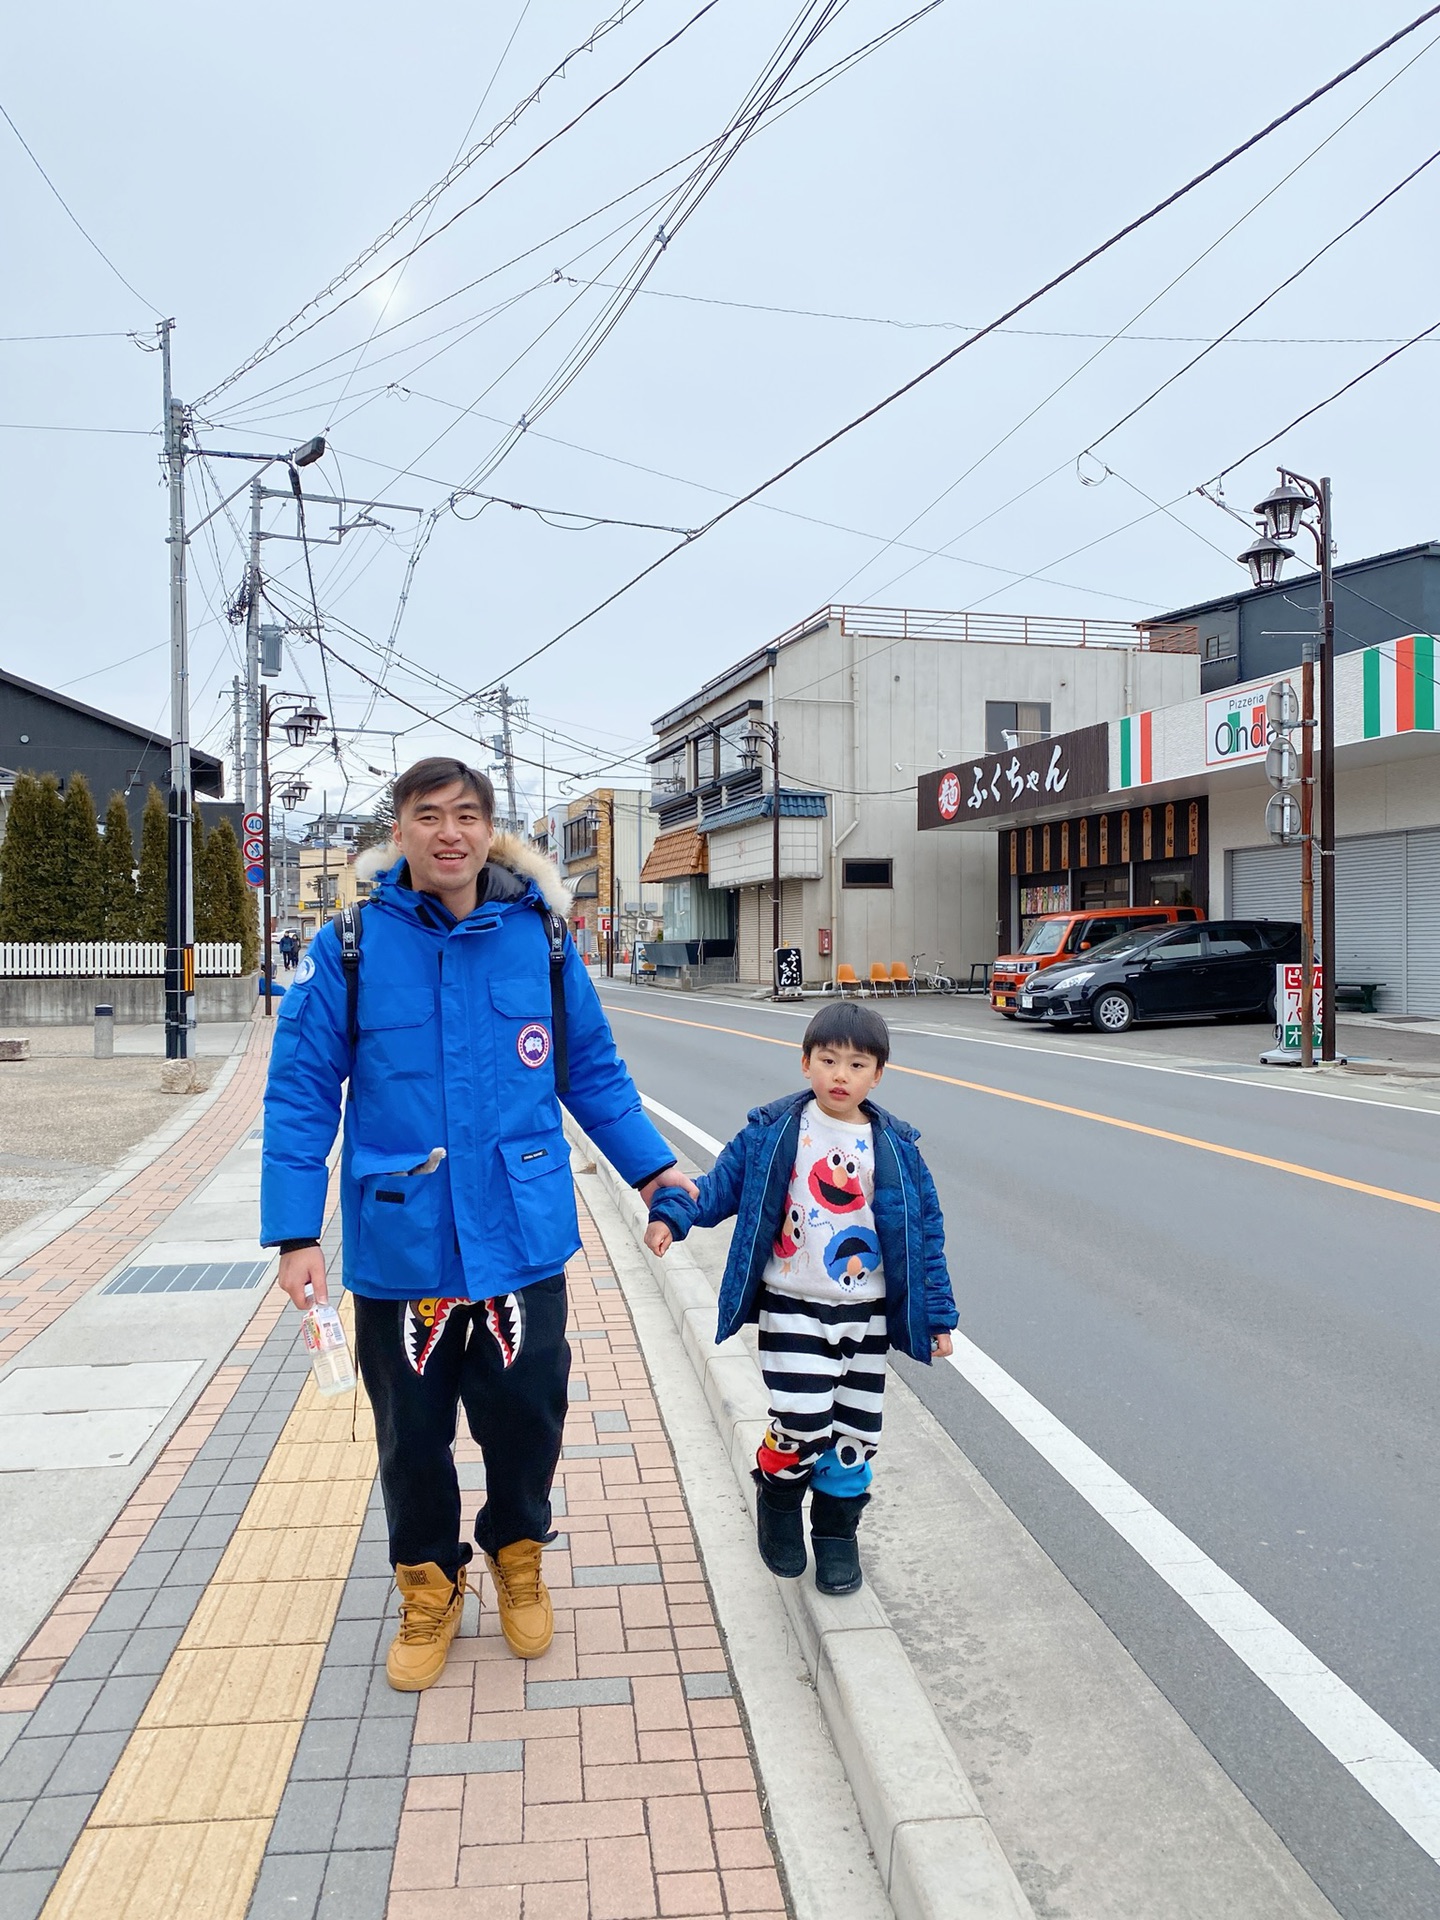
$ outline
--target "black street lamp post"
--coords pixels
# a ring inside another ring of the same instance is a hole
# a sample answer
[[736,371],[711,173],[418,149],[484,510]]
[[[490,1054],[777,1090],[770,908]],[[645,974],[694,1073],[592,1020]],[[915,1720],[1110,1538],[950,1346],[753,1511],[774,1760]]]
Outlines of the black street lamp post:
[[[1319,717],[1319,832],[1322,1006],[1321,1021],[1321,1059],[1330,1063],[1336,1058],[1335,989],[1336,945],[1335,908],[1335,802],[1333,534],[1330,478],[1312,479],[1281,467],[1280,484],[1253,509],[1263,520],[1264,534],[1240,558],[1248,565],[1255,587],[1274,587],[1286,559],[1295,557],[1284,543],[1303,527],[1315,544],[1320,574]],[[1311,956],[1308,948],[1302,959],[1308,986]]]
[[[308,696],[283,694],[274,698],[263,685],[261,689],[260,741],[264,858],[263,887],[263,972],[265,1016],[271,1018],[273,1010],[273,912],[271,834],[272,785],[269,763],[269,748],[272,726],[278,721],[289,746],[300,747],[317,734],[326,717]],[[303,798],[309,786],[294,775],[279,776],[287,783],[281,795],[283,805]]]

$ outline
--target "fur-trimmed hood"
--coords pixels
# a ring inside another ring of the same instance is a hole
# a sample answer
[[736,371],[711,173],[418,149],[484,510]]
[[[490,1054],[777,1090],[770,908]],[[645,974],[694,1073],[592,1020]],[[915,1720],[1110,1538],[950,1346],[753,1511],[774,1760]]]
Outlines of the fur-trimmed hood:
[[[495,834],[487,864],[503,867],[521,879],[533,881],[545,903],[552,911],[568,918],[573,900],[554,863],[516,836],[506,832]],[[356,857],[355,866],[356,880],[368,881],[395,865],[402,858],[400,849],[391,842],[365,850]]]

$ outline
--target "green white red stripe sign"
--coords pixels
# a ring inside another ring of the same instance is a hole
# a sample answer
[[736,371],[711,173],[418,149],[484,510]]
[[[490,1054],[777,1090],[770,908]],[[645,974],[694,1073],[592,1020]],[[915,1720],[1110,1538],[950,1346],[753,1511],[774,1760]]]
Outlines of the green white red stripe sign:
[[1430,635],[1410,635],[1365,650],[1362,661],[1363,687],[1363,738],[1374,739],[1411,731],[1435,731],[1437,639]]
[[1119,784],[1122,789],[1152,782],[1152,712],[1146,711],[1123,717],[1120,722],[1120,769]]

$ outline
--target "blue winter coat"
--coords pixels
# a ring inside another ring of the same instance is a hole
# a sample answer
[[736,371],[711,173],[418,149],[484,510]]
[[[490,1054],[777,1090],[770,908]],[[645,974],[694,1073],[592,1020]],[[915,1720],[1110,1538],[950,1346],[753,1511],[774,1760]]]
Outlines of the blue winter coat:
[[[362,913],[357,1044],[352,1059],[339,935],[333,922],[316,935],[278,1011],[266,1094],[260,1237],[267,1244],[319,1237],[326,1205],[327,1167],[347,1080],[340,1190],[345,1284],[358,1294],[381,1298],[490,1297],[560,1272],[581,1243],[554,1071],[548,936],[535,880],[500,863],[494,850],[481,876],[482,904],[460,923],[437,901],[410,889],[404,867],[384,875]],[[646,1117],[583,963],[567,938],[564,981],[570,1088],[565,1103],[607,1157],[636,1185],[674,1162],[674,1151]],[[527,849],[503,842],[505,860],[536,867]],[[432,1173],[418,1171],[438,1146],[447,1151]]]
[[[743,1129],[723,1149],[710,1173],[700,1178],[698,1202],[676,1187],[656,1192],[649,1218],[663,1222],[680,1241],[693,1226],[713,1227],[732,1215],[737,1219],[719,1298],[717,1342],[757,1318],[760,1285],[784,1216],[798,1145],[801,1113],[812,1097],[807,1090],[752,1110]],[[887,1331],[891,1346],[928,1365],[932,1333],[955,1328],[958,1321],[945,1255],[943,1218],[933,1180],[916,1144],[919,1134],[911,1126],[868,1101],[863,1108],[872,1126],[875,1179],[873,1211],[885,1274]]]

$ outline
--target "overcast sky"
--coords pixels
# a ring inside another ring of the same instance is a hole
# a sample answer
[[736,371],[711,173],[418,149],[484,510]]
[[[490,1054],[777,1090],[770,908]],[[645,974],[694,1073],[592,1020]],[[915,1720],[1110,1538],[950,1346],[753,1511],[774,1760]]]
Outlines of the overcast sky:
[[[9,127],[0,122],[6,270],[0,301],[0,523],[5,583],[0,663],[146,725],[168,725],[166,499],[158,468],[159,357],[134,345],[173,315],[176,393],[200,405],[202,446],[273,450],[325,431],[334,449],[306,486],[391,503],[314,559],[321,618],[338,655],[377,675],[420,527],[429,535],[411,578],[386,698],[298,642],[283,685],[311,688],[339,723],[345,760],[318,759],[309,777],[359,803],[395,754],[485,750],[418,717],[449,702],[430,680],[483,688],[674,543],[674,534],[565,516],[689,529],[904,380],[1413,17],[1420,7],[1316,0],[1301,13],[1219,0],[942,6],[790,111],[764,120],[663,252],[644,289],[569,389],[492,465],[604,303],[651,239],[686,168],[630,191],[724,129],[804,8],[721,0],[586,119],[472,210],[449,220],[697,14],[705,0],[642,0],[435,203],[242,379],[220,385],[505,116],[619,0],[504,0],[478,5],[116,8],[59,3],[11,18],[0,101],[113,271],[73,226]],[[1076,468],[1082,451],[1432,153],[1440,19],[1413,35],[1138,235],[711,534],[510,680],[536,722],[520,750],[572,774],[644,749],[652,717],[827,600],[1134,619],[1234,588],[1245,530],[1190,491],[1440,314],[1435,235],[1440,160]],[[1436,536],[1437,344],[1424,342],[1229,477],[1225,494],[1245,510],[1272,484],[1276,459],[1333,479],[1343,561]],[[223,617],[245,554],[224,514],[192,547],[193,735],[226,755],[237,635]],[[848,0],[794,70],[793,88],[907,15],[907,0]],[[264,550],[277,597],[299,615],[309,597],[300,548],[274,540]],[[545,517],[471,499],[423,520],[464,484],[545,509]],[[190,519],[207,512],[208,473],[190,467]],[[449,719],[488,733],[463,705]]]

